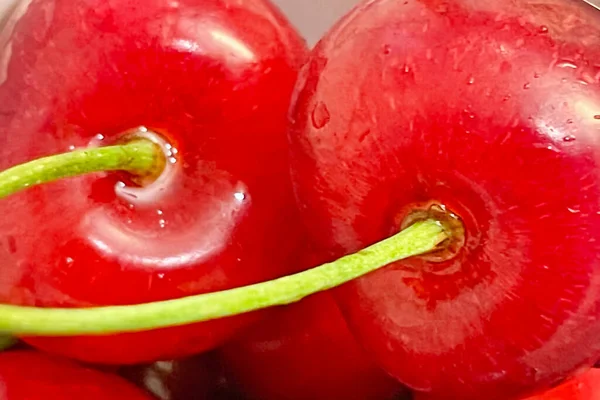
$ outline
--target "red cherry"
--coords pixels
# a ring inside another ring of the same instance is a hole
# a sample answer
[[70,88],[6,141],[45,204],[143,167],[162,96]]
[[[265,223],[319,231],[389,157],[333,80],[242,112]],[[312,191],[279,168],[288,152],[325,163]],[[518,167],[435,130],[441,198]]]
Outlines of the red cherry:
[[571,379],[559,386],[542,394],[541,394],[527,398],[526,400],[594,400],[600,397],[600,370],[592,369],[587,372],[573,379]]
[[[0,169],[68,149],[118,141],[130,129],[143,126],[160,133],[172,162],[155,183],[140,189],[119,174],[95,174],[36,187],[0,202],[0,257],[4,265],[0,281],[0,301],[22,305],[76,307],[143,303],[242,286],[288,273],[295,245],[300,242],[288,174],[285,131],[290,94],[306,47],[283,16],[265,0],[177,0],[113,1],[87,0],[36,0],[24,3],[0,36]],[[174,329],[107,337],[31,338],[26,341],[49,351],[97,363],[133,363],[173,358],[202,351],[220,343],[256,316],[244,316]]]
[[451,399],[504,399],[560,381],[580,367],[592,365],[600,355],[600,146],[597,139],[600,127],[600,13],[581,2],[560,1],[378,0],[365,3],[339,22],[315,50],[301,77],[293,115],[293,173],[306,224],[322,253],[333,259],[355,251],[394,233],[408,220],[434,211],[428,208],[437,203],[438,213],[455,214],[465,223],[464,242],[456,254],[445,254],[445,261],[432,261],[431,256],[402,261],[350,283],[338,291],[341,308],[360,341],[389,373],[413,388]]
[[330,293],[321,293],[285,308],[243,333],[240,338],[225,345],[222,351],[226,367],[249,398],[264,400],[311,400],[332,399],[361,400],[369,399],[380,400],[391,399],[403,390],[398,383],[384,373],[370,361],[351,335],[343,318]]
[[161,400],[223,400],[228,399],[237,400],[241,398],[227,380],[222,362],[215,353],[207,353],[186,359],[156,362],[148,365],[128,366],[120,368],[118,372],[123,377],[148,391]]
[[116,400],[149,400],[152,398],[120,377],[77,365],[69,361],[51,357],[45,354],[31,351],[21,350],[0,353],[0,395],[3,400]]
[[[592,369],[572,379],[567,380],[566,382],[554,388],[537,395],[532,396],[522,400],[595,400],[599,397],[600,391],[600,370]],[[433,400],[434,398],[420,393],[416,393],[414,400]]]

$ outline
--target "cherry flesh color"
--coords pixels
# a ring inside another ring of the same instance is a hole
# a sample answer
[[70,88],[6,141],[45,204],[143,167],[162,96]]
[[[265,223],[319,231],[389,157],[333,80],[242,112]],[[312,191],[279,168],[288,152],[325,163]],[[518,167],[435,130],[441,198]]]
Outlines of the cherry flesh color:
[[29,350],[19,350],[0,353],[0,381],[3,400],[73,400],[77,399],[96,400],[149,400],[153,398],[121,377],[98,371],[78,365],[72,362]]
[[240,386],[247,398],[265,400],[302,400],[307,399],[320,400],[333,399],[362,400],[366,399],[389,400],[405,392],[398,383],[378,368],[367,356],[350,333],[345,322],[330,293],[320,293],[278,311],[269,318],[241,333],[239,338],[225,345],[221,351],[227,369],[232,376],[232,380]]
[[[0,280],[0,301],[20,305],[78,307],[143,303],[238,287],[289,273],[295,246],[301,242],[288,175],[286,114],[293,85],[306,47],[292,27],[270,3],[260,0],[237,1],[159,0],[131,1],[68,0],[24,1],[0,35],[0,169],[74,148],[114,143],[131,131],[147,136],[140,125],[157,133],[171,162],[155,183],[141,189],[118,174],[95,174],[36,187],[0,202],[2,212],[0,258],[4,264]],[[45,350],[96,363],[136,363],[175,358],[210,349],[256,318],[254,314],[177,328],[102,337],[26,338],[27,342]]]
[[147,391],[160,400],[239,400],[246,397],[241,396],[227,379],[222,361],[216,352],[210,352],[193,357],[177,360],[155,362],[151,364],[121,367],[118,371],[119,375]]
[[509,399],[555,384],[581,368],[592,365],[600,355],[600,175],[598,134],[600,127],[600,13],[583,3],[556,0],[503,2],[414,0],[398,1],[373,0],[360,6],[338,23],[318,45],[301,73],[293,108],[294,127],[292,133],[293,175],[306,226],[323,256],[334,259],[389,236],[410,213],[431,201],[459,216],[465,227],[465,244],[456,256],[440,263],[421,258],[398,262],[344,286],[335,294],[354,334],[384,369],[410,387],[448,399]]

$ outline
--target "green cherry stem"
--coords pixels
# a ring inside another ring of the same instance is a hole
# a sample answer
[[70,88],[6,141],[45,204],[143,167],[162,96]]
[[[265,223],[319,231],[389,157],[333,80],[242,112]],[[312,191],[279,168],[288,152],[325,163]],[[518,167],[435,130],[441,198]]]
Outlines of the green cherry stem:
[[33,186],[42,184],[57,180],[95,172],[110,171],[125,171],[137,176],[151,175],[158,170],[162,170],[164,163],[164,155],[159,146],[147,139],[136,139],[126,143],[110,146],[84,149],[37,159],[8,169],[0,172],[0,199]]
[[441,223],[433,219],[417,222],[393,236],[370,246],[356,253],[300,273],[265,282],[223,291],[158,302],[126,306],[112,306],[76,309],[42,308],[0,305],[0,332],[20,336],[54,336],[101,335],[150,330],[183,325],[236,315],[275,306],[290,304],[312,294],[336,287],[396,261],[433,251],[449,237]]

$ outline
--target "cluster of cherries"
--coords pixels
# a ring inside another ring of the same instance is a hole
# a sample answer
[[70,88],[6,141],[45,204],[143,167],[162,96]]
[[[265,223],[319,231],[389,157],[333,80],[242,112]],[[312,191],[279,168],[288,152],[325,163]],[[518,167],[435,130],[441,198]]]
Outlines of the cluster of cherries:
[[269,0],[22,0],[0,30],[0,170],[0,333],[20,343],[0,353],[0,399],[322,400],[502,400],[533,399],[587,400],[600,398],[600,370],[590,369],[600,357],[600,11],[580,0],[370,0],[356,6],[309,52],[299,34]]

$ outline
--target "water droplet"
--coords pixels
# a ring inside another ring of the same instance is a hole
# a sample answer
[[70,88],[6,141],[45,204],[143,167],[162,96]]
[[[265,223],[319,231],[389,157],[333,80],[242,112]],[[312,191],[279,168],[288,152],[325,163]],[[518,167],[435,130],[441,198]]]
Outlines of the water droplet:
[[129,202],[128,207],[130,210],[134,210],[135,206],[134,204],[130,203]]
[[569,119],[565,122],[568,124],[572,124],[573,122],[573,120],[571,119]]
[[564,137],[563,136],[563,141],[566,142],[571,142],[576,140],[576,137],[572,135],[568,135]]
[[71,151],[75,150],[76,147],[74,145],[70,145],[69,147],[68,145],[68,150]]
[[99,133],[100,134],[95,135],[95,139],[98,141],[100,141],[104,140],[105,136],[104,138],[104,135]]
[[505,102],[509,100],[510,100],[511,96],[512,95],[507,95],[503,97],[502,101]]
[[596,120],[600,120],[600,114],[598,115],[594,115],[594,119]]
[[163,279],[165,276],[165,274],[163,273],[158,273],[157,276],[159,279]]
[[523,85],[523,89],[526,90],[530,88],[531,86],[532,85],[528,82]]
[[161,209],[157,209],[156,211],[157,215],[163,215],[163,211]]
[[74,262],[74,259],[70,257],[66,257],[65,260],[66,263],[70,265],[71,264]]
[[577,214],[581,212],[582,211],[574,208],[572,208],[568,207],[567,209],[570,213],[575,214]]
[[388,55],[391,53],[391,46],[387,44],[383,46],[383,54]]
[[313,125],[316,129],[320,129],[327,125],[330,120],[330,114],[328,109],[326,105],[322,102],[318,102],[315,106],[312,113],[312,121]]
[[533,75],[534,78],[536,79],[540,77],[541,75],[537,72],[536,71]]
[[547,33],[549,29],[548,28],[547,26],[543,25],[539,27],[538,31],[541,33]]
[[234,198],[239,201],[241,202],[241,201],[245,200],[246,196],[244,193],[240,192],[236,192],[235,194],[234,192]]
[[572,61],[565,60],[557,62],[555,66],[559,68],[577,69],[577,65],[572,62]]
[[407,74],[411,72],[411,67],[407,64],[405,64],[402,69],[403,72]]
[[158,222],[160,227],[163,228],[166,226],[166,221],[164,219],[160,219]]
[[475,78],[472,76],[470,76],[467,82],[468,85],[471,85],[475,83]]

